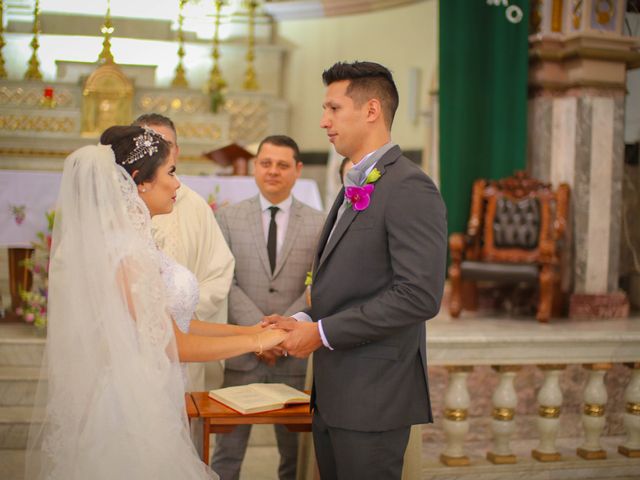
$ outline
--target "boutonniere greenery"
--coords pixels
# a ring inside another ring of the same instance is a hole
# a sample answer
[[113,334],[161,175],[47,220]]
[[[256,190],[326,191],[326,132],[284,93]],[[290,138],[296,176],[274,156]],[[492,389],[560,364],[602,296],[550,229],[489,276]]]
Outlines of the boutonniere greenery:
[[374,168],[368,175],[363,186],[347,186],[345,189],[345,198],[354,211],[362,211],[367,209],[370,203],[370,198],[375,188],[374,183],[378,181],[382,175],[378,169]]
[[304,283],[305,287],[308,286],[310,286],[312,283],[312,272],[310,271],[309,270],[306,274],[305,282]]

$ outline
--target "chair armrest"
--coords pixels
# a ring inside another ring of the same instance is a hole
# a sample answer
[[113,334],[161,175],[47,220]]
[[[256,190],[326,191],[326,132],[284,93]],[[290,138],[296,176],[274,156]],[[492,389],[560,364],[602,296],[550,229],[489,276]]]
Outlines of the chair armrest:
[[566,233],[568,214],[570,189],[566,183],[562,183],[558,187],[556,194],[556,214],[554,224],[554,239],[557,241],[562,239]]
[[449,246],[451,259],[453,263],[459,264],[463,259],[465,246],[466,244],[464,235],[460,233],[452,233],[449,238]]

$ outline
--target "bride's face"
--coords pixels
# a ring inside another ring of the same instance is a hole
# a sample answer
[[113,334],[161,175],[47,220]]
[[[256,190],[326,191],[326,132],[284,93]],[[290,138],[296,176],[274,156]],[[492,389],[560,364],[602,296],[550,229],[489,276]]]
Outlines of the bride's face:
[[170,213],[173,208],[180,183],[175,174],[175,159],[173,155],[170,155],[166,162],[158,167],[155,177],[152,181],[148,181],[138,185],[138,193],[149,209],[151,216]]

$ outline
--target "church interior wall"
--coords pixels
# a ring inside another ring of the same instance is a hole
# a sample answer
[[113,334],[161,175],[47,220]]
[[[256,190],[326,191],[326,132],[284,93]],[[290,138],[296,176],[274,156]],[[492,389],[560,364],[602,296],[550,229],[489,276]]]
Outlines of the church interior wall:
[[[436,67],[438,51],[437,1],[427,1],[387,10],[356,15],[308,20],[283,21],[278,24],[278,39],[292,45],[285,68],[284,95],[291,105],[290,133],[300,144],[303,150],[318,151],[327,151],[326,135],[319,127],[321,101],[325,95],[320,73],[337,61],[369,60],[382,63],[392,70],[400,92],[400,103],[393,127],[393,140],[406,149],[421,150],[424,142],[424,123],[412,113],[415,106],[420,111],[427,103],[427,91]],[[410,85],[417,71],[419,78],[418,86],[412,93]]]

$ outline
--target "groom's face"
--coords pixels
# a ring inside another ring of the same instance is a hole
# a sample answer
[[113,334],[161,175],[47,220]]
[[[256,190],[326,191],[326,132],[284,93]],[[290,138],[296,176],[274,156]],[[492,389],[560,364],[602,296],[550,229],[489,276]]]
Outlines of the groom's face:
[[351,96],[346,94],[350,83],[349,79],[331,83],[326,89],[320,126],[325,129],[330,142],[334,144],[335,148],[338,153],[355,161],[359,161],[359,150],[363,140],[366,136],[367,116],[366,104],[358,105]]

